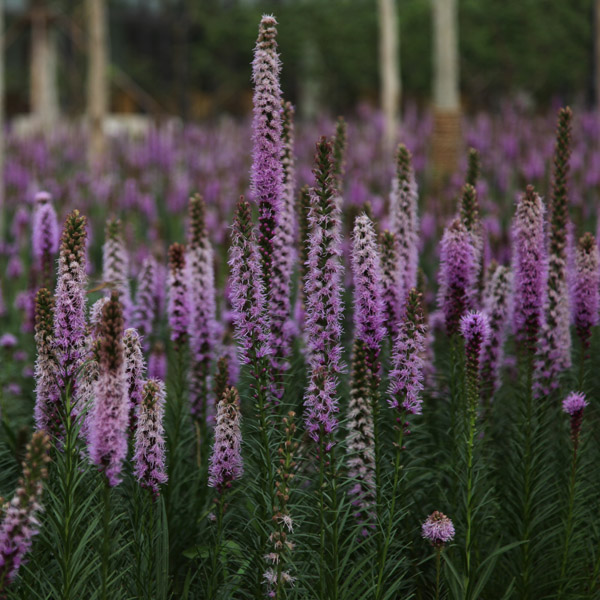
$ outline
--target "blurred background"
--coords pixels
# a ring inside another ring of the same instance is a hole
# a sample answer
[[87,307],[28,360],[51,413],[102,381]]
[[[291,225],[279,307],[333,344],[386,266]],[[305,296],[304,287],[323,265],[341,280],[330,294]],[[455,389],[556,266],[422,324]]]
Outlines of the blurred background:
[[[260,14],[275,13],[279,22],[279,43],[283,63],[282,82],[285,96],[296,104],[302,116],[311,117],[323,110],[335,113],[348,112],[364,101],[377,106],[380,96],[380,31],[378,16],[384,2],[373,0],[103,0],[110,112],[157,115],[177,115],[183,118],[204,119],[224,114],[244,115],[251,106],[250,64]],[[557,98],[564,102],[594,102],[594,0],[454,0],[460,71],[460,94],[464,109],[495,108],[503,98],[519,94],[544,107]],[[34,111],[36,52],[46,55],[38,68],[45,70],[49,86],[55,86],[49,97],[62,116],[77,117],[85,112],[91,27],[89,0],[5,0],[6,113],[10,116]],[[434,55],[434,13],[438,0],[395,0],[394,5],[398,39],[396,55],[403,98],[427,104],[433,93]]]

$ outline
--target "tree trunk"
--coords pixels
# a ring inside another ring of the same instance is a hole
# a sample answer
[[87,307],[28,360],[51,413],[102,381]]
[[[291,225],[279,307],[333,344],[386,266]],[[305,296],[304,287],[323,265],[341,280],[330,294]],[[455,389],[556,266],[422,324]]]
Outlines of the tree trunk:
[[381,98],[384,121],[383,141],[386,152],[391,153],[397,141],[399,118],[399,108],[401,88],[398,54],[398,20],[396,11],[395,0],[379,0],[378,5],[380,37],[379,41]]
[[101,160],[106,150],[106,141],[104,133],[104,123],[107,111],[108,103],[107,58],[108,54],[106,28],[106,13],[105,0],[87,0],[87,12],[89,37],[88,60],[88,91],[87,106],[89,129],[89,160],[92,165]]
[[457,0],[433,0],[434,101],[433,163],[436,175],[443,178],[451,173],[457,167],[460,144],[460,113],[459,80],[458,25],[458,9]]
[[47,134],[55,124],[58,117],[58,94],[56,77],[57,61],[57,49],[56,38],[49,26],[49,15],[44,0],[36,0],[31,6],[31,52],[30,83],[30,109],[36,126]]

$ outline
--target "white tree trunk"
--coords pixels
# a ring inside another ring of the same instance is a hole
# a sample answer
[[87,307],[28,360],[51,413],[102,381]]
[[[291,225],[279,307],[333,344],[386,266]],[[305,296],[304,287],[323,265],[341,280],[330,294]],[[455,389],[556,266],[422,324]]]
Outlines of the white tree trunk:
[[382,108],[384,118],[384,130],[383,134],[386,151],[391,152],[396,144],[399,121],[399,110],[401,89],[400,78],[400,70],[398,56],[399,39],[398,30],[398,20],[396,11],[395,0],[379,0],[378,4],[380,39],[379,38],[381,98]]
[[108,45],[106,27],[106,11],[105,0],[87,0],[88,36],[89,40],[88,55],[88,90],[87,107],[90,139],[89,140],[89,159],[92,164],[99,161],[105,153],[106,143],[104,132],[104,125],[108,104],[108,92],[107,67]]
[[56,37],[49,27],[48,16],[45,2],[37,1],[33,3],[31,15],[31,29],[30,104],[33,119],[37,127],[47,133],[56,123],[59,112],[58,92],[56,79],[57,57]]
[[446,110],[459,110],[459,66],[458,43],[458,21],[457,0],[433,0],[434,29],[433,33],[434,47],[434,102],[437,109]]

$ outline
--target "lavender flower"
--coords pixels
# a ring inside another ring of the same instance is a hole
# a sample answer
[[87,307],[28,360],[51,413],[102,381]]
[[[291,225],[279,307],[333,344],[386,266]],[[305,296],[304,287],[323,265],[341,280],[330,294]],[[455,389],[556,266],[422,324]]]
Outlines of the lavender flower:
[[466,363],[465,368],[466,390],[469,414],[474,418],[480,394],[480,366],[482,351],[484,346],[489,338],[490,332],[488,317],[484,314],[480,312],[470,312],[462,317],[460,325],[460,331],[465,340],[465,351]]
[[220,494],[230,487],[233,481],[240,478],[243,474],[243,462],[241,454],[241,415],[239,405],[239,395],[236,387],[229,387],[218,404],[213,451],[210,458],[208,486],[216,488]]
[[207,417],[208,393],[208,379],[213,358],[212,353],[216,342],[214,327],[216,319],[216,308],[213,249],[205,226],[205,207],[203,199],[199,196],[193,196],[189,202],[190,230],[188,236],[188,259],[187,263],[190,299],[190,312],[189,333],[191,356],[191,362],[189,376],[189,397],[192,415],[204,423]]
[[105,474],[110,486],[117,486],[121,480],[122,463],[127,453],[127,429],[129,421],[129,403],[122,338],[123,334],[123,322],[122,309],[117,293],[113,292],[109,302],[104,305],[99,335],[99,374],[95,386],[96,401],[91,415],[89,437],[89,453],[92,460]]
[[14,349],[17,345],[17,339],[14,335],[9,333],[4,333],[0,338],[0,348],[7,349]]
[[380,234],[381,271],[382,273],[382,292],[384,305],[385,325],[389,335],[393,339],[395,339],[401,319],[402,301],[400,297],[401,291],[397,283],[398,264],[399,260],[398,255],[398,244],[395,235],[391,232],[387,230]]
[[567,274],[568,184],[572,111],[568,107],[560,109],[558,117],[557,136],[554,157],[552,196],[549,209],[550,221],[547,292],[545,311],[546,319],[544,334],[547,351],[543,358],[547,371],[546,380],[547,384],[556,379],[559,372],[571,366],[571,357],[570,313]]
[[293,122],[294,110],[290,102],[283,104],[283,133],[282,162],[284,170],[282,202],[278,222],[273,241],[272,274],[270,282],[270,302],[272,363],[275,374],[274,393],[277,398],[281,398],[283,394],[283,385],[280,374],[288,368],[287,358],[291,349],[291,336],[292,332],[290,299],[291,291],[291,280],[295,257],[295,215],[294,198],[295,182],[294,153],[294,126]]
[[441,260],[439,276],[439,291],[438,302],[444,314],[448,336],[458,333],[460,319],[471,306],[473,293],[475,288],[477,272],[476,259],[476,251],[472,243],[471,237],[464,225],[459,219],[455,219],[445,230],[441,243]]
[[353,481],[353,485],[348,494],[355,497],[352,503],[357,509],[355,516],[359,523],[363,524],[363,535],[367,535],[370,528],[374,527],[374,509],[376,492],[375,475],[374,428],[372,412],[372,400],[373,391],[370,370],[368,366],[368,349],[363,340],[357,339],[354,344],[354,353],[352,365],[352,376],[350,398],[348,409],[348,433],[346,442],[348,477]]
[[132,324],[138,331],[142,340],[142,344],[146,352],[150,346],[150,337],[152,333],[155,318],[157,317],[158,308],[155,296],[155,292],[157,285],[158,267],[155,258],[150,256],[144,259],[139,274],[135,305],[132,312]]
[[563,401],[562,406],[563,410],[566,414],[570,415],[571,437],[574,447],[574,451],[577,451],[581,429],[584,409],[588,404],[583,393],[579,392],[571,392]]
[[497,266],[485,286],[483,293],[483,311],[488,317],[490,328],[490,336],[484,345],[481,360],[481,378],[486,399],[491,399],[498,384],[499,372],[503,357],[503,350],[507,321],[510,309],[511,298],[512,278],[510,270],[503,266]]
[[36,298],[36,315],[35,338],[37,353],[37,357],[35,365],[36,401],[34,410],[36,426],[39,430],[45,431],[51,435],[59,435],[61,418],[59,412],[60,391],[56,379],[56,364],[53,351],[53,343],[54,299],[47,289],[43,288],[38,291]]
[[422,526],[422,538],[429,540],[434,547],[441,547],[445,544],[453,539],[455,535],[455,529],[451,519],[439,511],[434,511],[425,521]]
[[244,363],[252,363],[271,353],[269,342],[269,322],[266,315],[265,296],[260,270],[259,259],[252,226],[250,203],[241,198],[237,206],[229,252],[229,263],[231,271],[231,301],[234,312],[234,320],[236,328],[236,337],[241,343],[241,358]]
[[149,378],[154,379],[166,380],[167,367],[167,363],[164,345],[160,342],[156,342],[153,347],[148,360],[148,374]]
[[185,246],[174,242],[169,249],[168,303],[168,319],[171,332],[170,338],[174,343],[176,348],[180,348],[184,345],[187,338],[189,315],[188,283],[185,270],[186,261]]
[[23,475],[19,480],[15,495],[5,510],[0,527],[0,594],[4,595],[6,588],[15,578],[21,565],[25,563],[25,557],[31,548],[33,539],[39,532],[40,523],[37,515],[42,511],[41,500],[43,489],[43,481],[47,476],[47,464],[50,460],[48,454],[50,443],[49,437],[43,432],[35,432],[27,448],[26,457],[22,464],[23,468]]
[[355,285],[354,306],[355,338],[363,341],[370,354],[370,367],[375,375],[379,369],[375,363],[377,359],[385,332],[383,321],[384,310],[381,262],[377,246],[376,234],[372,223],[367,215],[363,214],[356,219],[353,234],[352,259],[352,267]]
[[35,207],[33,216],[32,237],[32,248],[33,254],[37,261],[37,266],[41,274],[45,285],[49,285],[52,269],[52,262],[58,250],[59,234],[57,217],[56,212],[53,206],[50,194],[46,192],[39,192],[35,197]]
[[165,447],[163,421],[166,392],[164,383],[159,380],[148,380],[143,387],[142,399],[137,412],[137,426],[135,434],[134,473],[141,486],[150,490],[156,499],[159,494],[159,486],[167,481],[165,461]]
[[591,330],[598,322],[600,301],[599,297],[600,289],[600,253],[593,234],[587,233],[579,241],[575,258],[575,270],[572,294],[573,315],[577,333],[582,342],[584,349],[588,350],[590,346]]
[[129,281],[129,266],[128,255],[124,243],[122,233],[122,226],[120,220],[117,219],[107,220],[105,237],[106,237],[103,247],[103,280],[112,289],[117,291],[121,302],[123,306],[124,318],[126,324],[130,323],[132,309],[132,305]]
[[418,198],[418,189],[412,165],[412,157],[406,146],[401,144],[398,148],[396,160],[396,177],[393,182],[390,200],[390,207],[391,229],[398,245],[398,258],[396,276],[396,284],[401,304],[405,300],[409,289],[416,286],[418,259],[418,231],[419,227],[417,210]]
[[85,288],[87,283],[86,268],[86,218],[80,215],[79,211],[75,210],[67,217],[62,235],[58,269],[58,277],[55,296],[54,331],[54,345],[58,364],[57,377],[61,391],[66,390],[68,384],[73,378],[81,363],[84,349],[86,330],[85,314],[86,302]]
[[311,231],[309,236],[308,271],[305,281],[307,349],[310,368],[310,382],[304,399],[306,427],[311,437],[318,442],[323,434],[329,436],[338,423],[334,413],[338,413],[337,396],[337,375],[342,370],[341,358],[342,306],[341,293],[342,275],[340,229],[340,214],[335,202],[331,158],[331,146],[324,137],[317,144],[316,165],[314,171],[316,183],[311,199],[310,223]]
[[261,256],[262,270],[267,287],[271,276],[273,250],[273,240],[278,223],[281,199],[283,192],[283,171],[281,159],[282,147],[282,127],[281,116],[282,96],[279,80],[281,64],[277,51],[276,28],[277,22],[273,16],[265,15],[261,20],[254,54],[252,79],[254,84],[252,137],[253,143],[251,179],[252,194],[259,206],[259,245]]
[[131,431],[135,431],[135,426],[139,407],[142,401],[142,390],[144,383],[144,372],[146,367],[141,345],[141,341],[138,332],[134,329],[130,328],[125,330],[123,338],[125,369],[125,377],[128,397],[130,402],[129,417],[129,425]]
[[405,315],[394,343],[392,358],[392,368],[389,376],[390,382],[388,403],[392,408],[405,411],[410,414],[422,414],[422,401],[421,394],[423,387],[424,356],[426,351],[426,329],[421,301],[421,294],[413,287],[409,292]]
[[528,186],[525,193],[518,203],[512,231],[513,241],[513,257],[514,331],[517,341],[524,344],[528,352],[535,353],[536,343],[544,321],[543,312],[547,267],[544,231],[544,205],[532,186]]

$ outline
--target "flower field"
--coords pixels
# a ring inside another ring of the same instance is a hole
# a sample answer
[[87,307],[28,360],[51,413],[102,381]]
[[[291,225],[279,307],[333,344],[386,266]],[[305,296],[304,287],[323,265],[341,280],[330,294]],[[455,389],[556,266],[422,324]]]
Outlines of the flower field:
[[443,181],[431,166],[432,116],[414,105],[406,108],[396,151],[384,151],[382,116],[362,105],[352,117],[301,123],[281,93],[276,20],[262,17],[252,65],[254,108],[251,120],[159,126],[138,137],[114,136],[104,160],[88,168],[86,135],[78,129],[57,129],[49,138],[7,135],[6,210],[0,257],[0,599],[375,599],[596,599],[600,597],[600,477],[600,255],[600,122],[594,113],[562,106],[539,115],[514,102],[463,119],[464,157],[453,176]]

